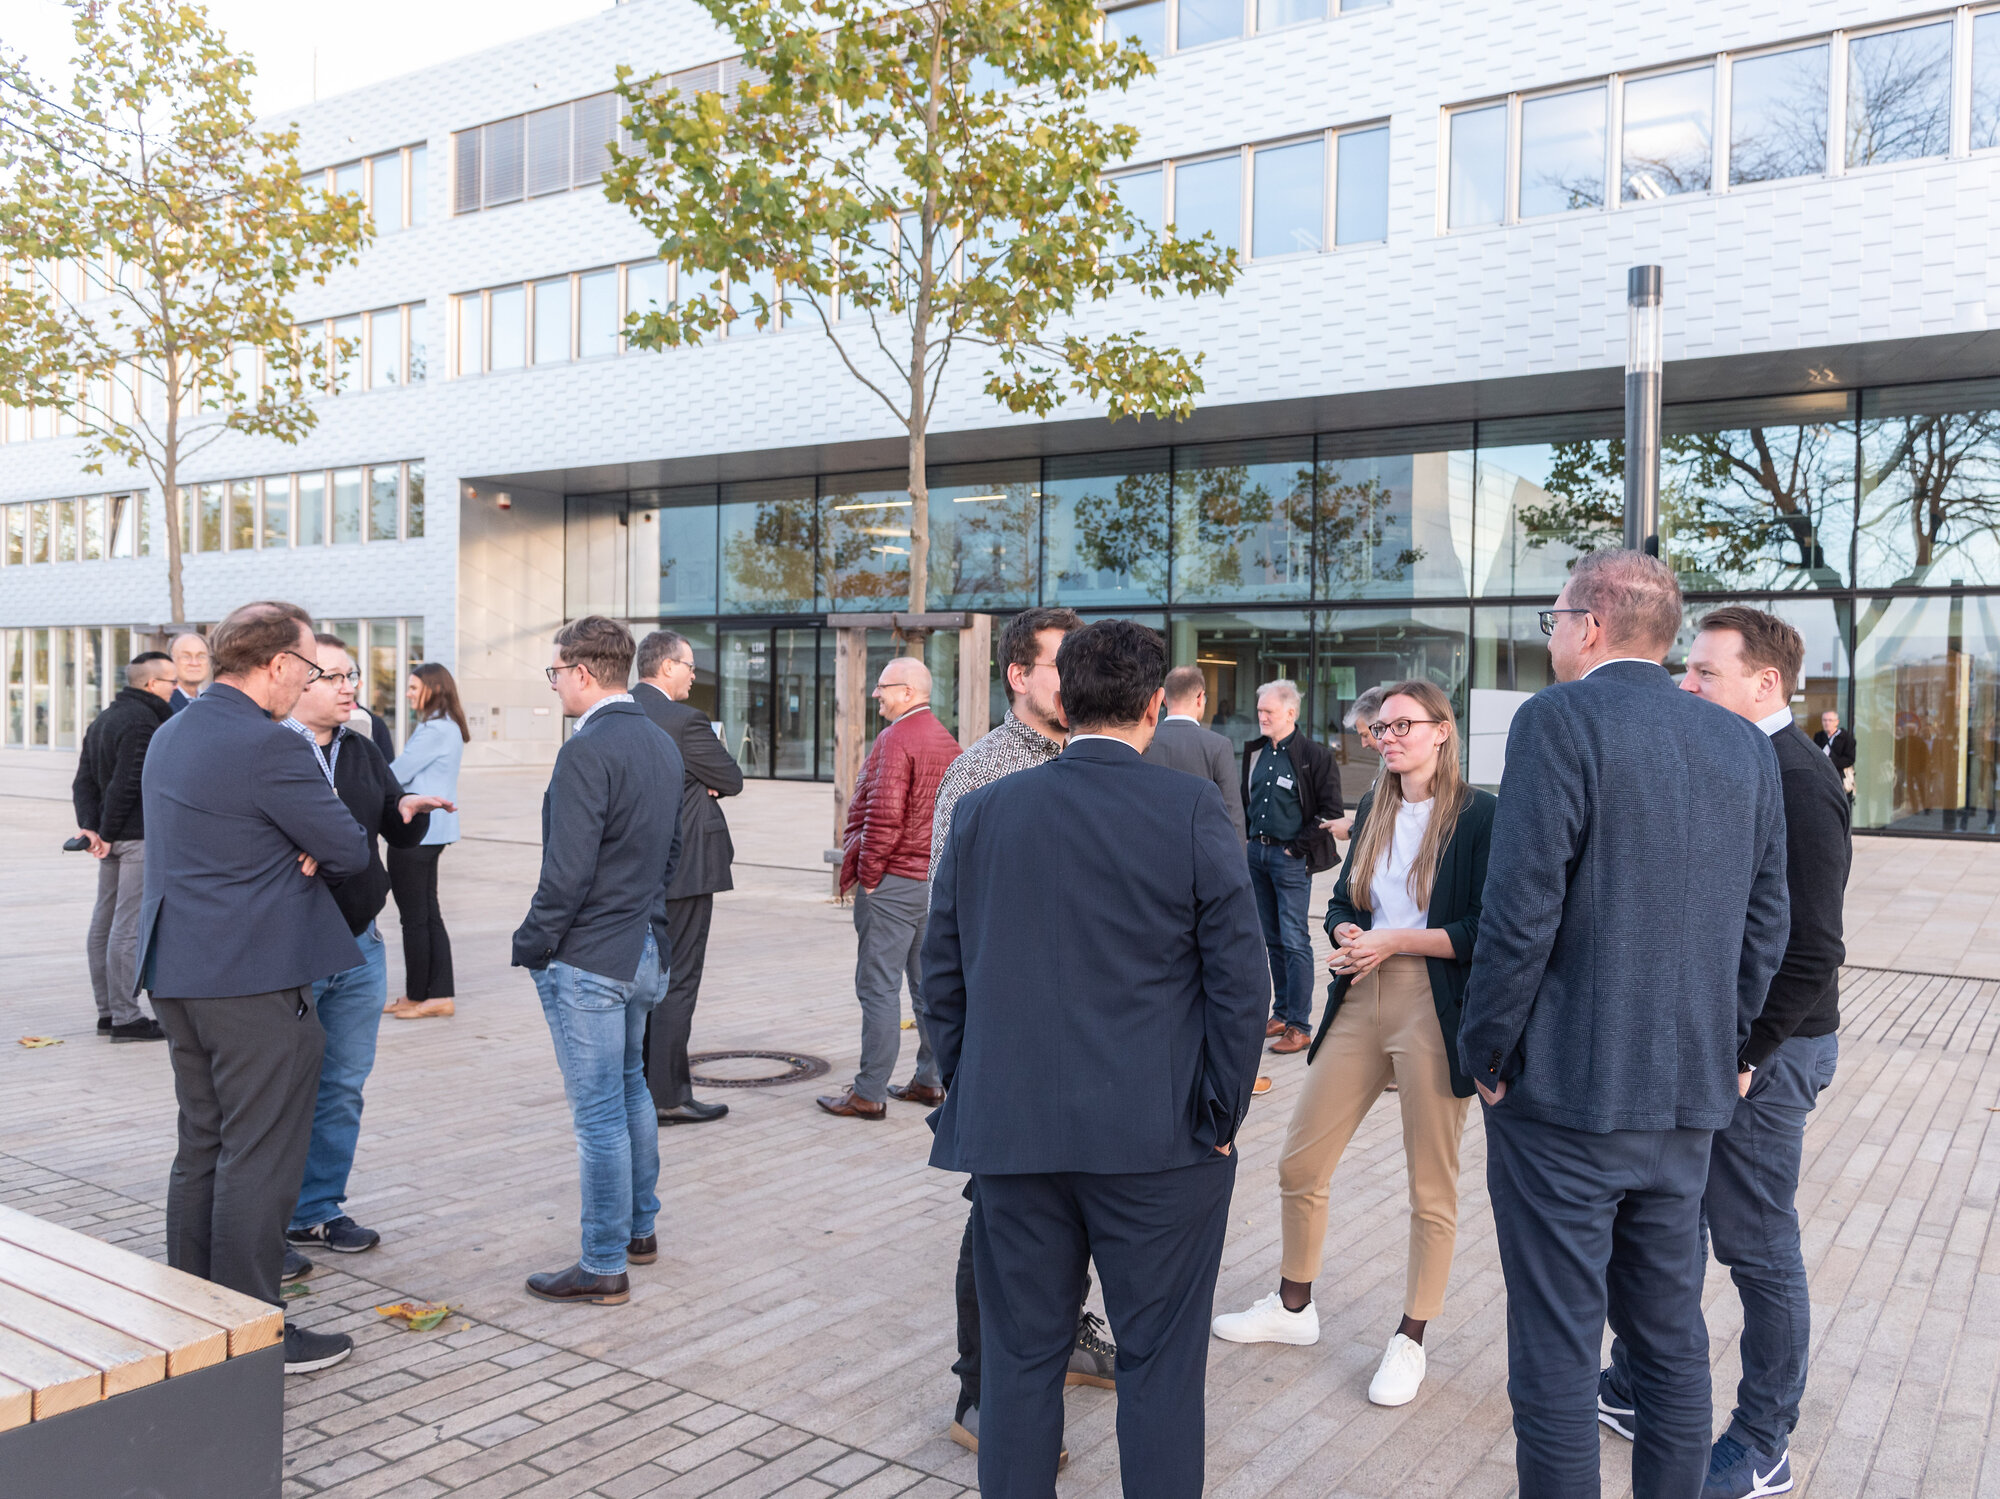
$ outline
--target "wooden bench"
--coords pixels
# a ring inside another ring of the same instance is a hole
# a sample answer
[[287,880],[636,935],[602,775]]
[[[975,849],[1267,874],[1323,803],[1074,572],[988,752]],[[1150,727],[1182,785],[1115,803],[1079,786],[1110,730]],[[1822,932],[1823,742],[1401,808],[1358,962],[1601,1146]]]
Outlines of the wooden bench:
[[281,1490],[283,1398],[282,1310],[11,1208],[0,1207],[0,1490],[11,1499],[276,1499]]

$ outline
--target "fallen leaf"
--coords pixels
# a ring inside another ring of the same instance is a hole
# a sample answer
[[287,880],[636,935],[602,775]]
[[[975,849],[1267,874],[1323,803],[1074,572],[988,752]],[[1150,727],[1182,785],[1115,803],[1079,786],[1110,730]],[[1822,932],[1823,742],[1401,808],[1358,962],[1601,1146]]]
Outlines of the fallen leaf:
[[41,1036],[24,1036],[19,1039],[19,1044],[23,1047],[31,1049],[49,1047],[64,1044],[60,1038]]
[[904,1030],[910,1030],[915,1028],[915,1021],[911,1018],[906,1018],[902,1020],[900,1028]]
[[300,1283],[293,1283],[281,1287],[281,1300],[291,1300],[313,1294],[312,1288]]
[[378,1314],[403,1322],[408,1331],[429,1331],[436,1327],[452,1311],[448,1304],[421,1302],[399,1302],[389,1305],[375,1307]]

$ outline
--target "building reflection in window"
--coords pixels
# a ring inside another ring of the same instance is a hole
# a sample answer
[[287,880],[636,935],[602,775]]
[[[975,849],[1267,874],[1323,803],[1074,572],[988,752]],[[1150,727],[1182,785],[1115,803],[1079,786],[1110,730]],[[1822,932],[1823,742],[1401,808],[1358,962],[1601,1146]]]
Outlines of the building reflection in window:
[[1994,834],[2000,830],[2000,600],[1956,597],[1876,597],[1858,604],[1854,729],[1857,742],[1855,827],[1907,831]]
[[1318,443],[1314,597],[1325,598],[1463,597],[1468,591],[1468,565],[1472,552],[1472,427],[1468,425],[1322,435]]
[[1621,414],[1610,412],[1555,418],[1482,423],[1476,463],[1474,594],[1483,597],[1553,596],[1561,589],[1576,558],[1587,551],[1622,545],[1624,470]]

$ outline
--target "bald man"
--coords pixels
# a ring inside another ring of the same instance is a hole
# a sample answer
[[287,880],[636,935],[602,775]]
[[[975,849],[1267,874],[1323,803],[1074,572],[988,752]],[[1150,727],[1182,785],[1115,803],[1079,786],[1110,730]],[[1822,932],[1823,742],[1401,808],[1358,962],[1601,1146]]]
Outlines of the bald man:
[[920,1046],[912,1082],[893,1092],[898,1098],[932,1107],[944,1097],[922,1002],[918,960],[925,930],[932,821],[939,784],[961,747],[931,710],[932,676],[922,660],[899,656],[885,665],[872,692],[885,723],[863,768],[848,809],[840,877],[841,893],[855,889],[854,920],[858,938],[856,990],[863,1017],[860,1065],[852,1085],[839,1094],[818,1097],[818,1107],[839,1117],[885,1120],[892,1074],[900,1051],[901,983],[907,975]]
[[200,633],[188,631],[176,636],[170,643],[171,658],[174,669],[174,685],[167,700],[170,714],[177,714],[205,690],[211,674],[211,659],[208,643]]

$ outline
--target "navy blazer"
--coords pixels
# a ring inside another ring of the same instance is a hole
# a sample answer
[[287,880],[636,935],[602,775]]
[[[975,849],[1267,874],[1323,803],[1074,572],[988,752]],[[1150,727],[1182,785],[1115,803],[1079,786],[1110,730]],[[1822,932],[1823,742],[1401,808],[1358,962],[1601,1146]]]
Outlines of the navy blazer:
[[1663,667],[1647,662],[1614,660],[1580,680],[1547,688],[1522,704],[1513,719],[1493,833],[1479,934],[1459,1032],[1461,1069],[1477,1081],[1510,1084],[1499,1108],[1586,1132],[1724,1128],[1735,1114],[1739,1052],[1763,1006],[1789,937],[1784,810],[1777,757],[1767,736],[1751,722],[1677,688]]
[[597,707],[560,749],[541,810],[544,850],[539,881],[528,914],[512,939],[512,964],[534,970],[556,961],[624,983],[636,978],[649,924],[656,937],[662,971],[669,967],[671,950],[666,913],[666,891],[679,857],[684,762],[673,740],[633,701],[612,701]]
[[251,996],[307,985],[359,963],[359,948],[324,879],[302,875],[296,856],[309,853],[328,880],[360,876],[370,867],[369,839],[330,786],[304,736],[274,720],[245,693],[217,682],[156,729],[149,743],[141,780],[146,852],[136,983],[157,998],[186,999]]
[[1128,744],[1084,738],[1049,763],[1011,775],[960,799],[933,883],[922,956],[925,1009],[948,1098],[933,1118],[932,1166],[976,1173],[1151,1173],[1197,1163],[1233,1140],[1250,1101],[1269,1004],[1269,968],[1243,853],[1214,784],[1143,760]]

